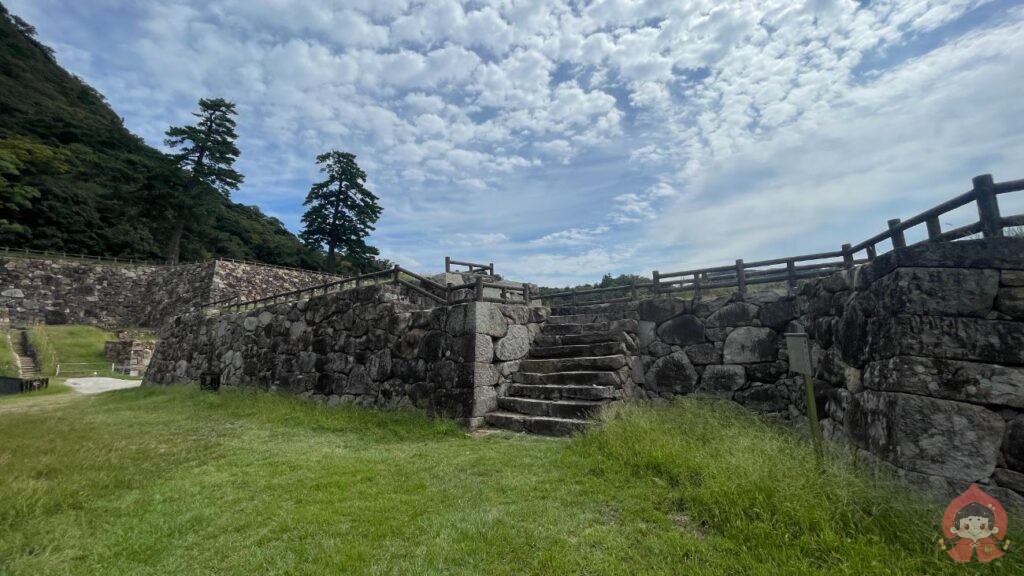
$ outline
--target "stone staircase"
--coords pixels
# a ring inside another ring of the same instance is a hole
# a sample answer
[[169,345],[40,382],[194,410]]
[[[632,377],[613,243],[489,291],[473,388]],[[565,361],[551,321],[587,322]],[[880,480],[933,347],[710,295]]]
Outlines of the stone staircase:
[[16,330],[11,332],[11,342],[13,350],[18,359],[19,367],[19,376],[23,379],[40,378],[40,373],[34,357],[30,354],[27,334],[24,330]]
[[505,392],[498,400],[498,409],[486,415],[485,420],[490,427],[545,435],[564,436],[591,425],[598,414],[626,395],[632,384],[630,373],[630,357],[636,350],[637,321],[630,318],[626,306],[600,305],[554,308],[519,368]]

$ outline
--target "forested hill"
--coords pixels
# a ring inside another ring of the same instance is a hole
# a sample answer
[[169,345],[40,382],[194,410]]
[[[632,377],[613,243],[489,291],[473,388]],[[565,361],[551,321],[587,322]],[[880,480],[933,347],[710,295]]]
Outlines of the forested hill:
[[[34,29],[8,12],[0,3],[0,246],[22,247],[102,255],[158,259],[165,257],[171,224],[169,190],[183,182],[183,173],[165,156],[128,131],[101,94],[57,65],[51,50],[34,39]],[[276,219],[262,214],[258,208],[235,203],[213,193],[204,217],[190,221],[181,244],[182,262],[217,256],[257,260],[275,264],[322,268],[322,254],[307,248]]]

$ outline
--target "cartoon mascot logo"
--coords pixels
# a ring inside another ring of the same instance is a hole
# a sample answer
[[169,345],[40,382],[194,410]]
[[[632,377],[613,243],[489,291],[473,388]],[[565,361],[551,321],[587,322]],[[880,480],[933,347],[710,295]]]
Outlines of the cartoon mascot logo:
[[976,553],[978,562],[986,563],[1002,556],[1009,545],[1009,540],[1005,538],[1007,526],[1007,516],[1001,504],[973,483],[965,492],[951,501],[945,512],[942,525],[944,533],[941,546],[953,560],[964,563],[969,562]]

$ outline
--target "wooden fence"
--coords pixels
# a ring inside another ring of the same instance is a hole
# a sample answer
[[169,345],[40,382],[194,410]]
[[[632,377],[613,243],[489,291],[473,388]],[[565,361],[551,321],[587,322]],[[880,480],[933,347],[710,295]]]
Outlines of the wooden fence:
[[[839,250],[749,262],[739,259],[734,264],[665,273],[653,270],[651,282],[635,283],[631,285],[583,290],[573,290],[546,294],[539,297],[545,301],[560,300],[574,305],[582,302],[581,297],[597,295],[597,298],[586,298],[587,303],[608,302],[636,299],[641,294],[659,294],[686,291],[700,299],[702,291],[721,288],[736,288],[741,298],[745,297],[749,286],[759,284],[785,284],[791,294],[799,281],[827,276],[837,271],[870,261],[877,257],[877,245],[889,240],[893,249],[908,247],[904,232],[923,223],[927,228],[927,238],[916,243],[955,241],[977,234],[987,238],[1002,236],[1004,228],[1024,225],[1024,214],[1003,217],[1000,213],[997,195],[1024,190],[1024,179],[995,183],[990,174],[974,177],[972,190],[906,220],[894,219],[888,221],[888,229],[856,245],[844,244]],[[972,203],[976,204],[979,217],[977,222],[943,232],[940,216]],[[625,293],[621,297],[605,298],[616,293]]]
[[445,258],[445,273],[453,273],[452,266],[466,266],[469,273],[485,273],[492,276],[494,275],[494,263],[484,264],[474,263],[454,260],[447,256]]

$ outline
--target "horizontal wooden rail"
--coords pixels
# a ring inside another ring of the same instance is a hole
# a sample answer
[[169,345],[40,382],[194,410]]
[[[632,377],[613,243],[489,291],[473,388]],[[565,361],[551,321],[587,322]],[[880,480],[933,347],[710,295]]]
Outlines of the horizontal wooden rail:
[[494,276],[494,263],[484,264],[454,260],[447,256],[445,258],[445,273],[451,273],[453,265],[468,267],[470,273],[478,273],[483,271],[487,271],[489,275]]

